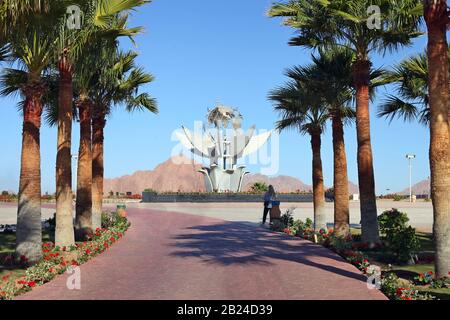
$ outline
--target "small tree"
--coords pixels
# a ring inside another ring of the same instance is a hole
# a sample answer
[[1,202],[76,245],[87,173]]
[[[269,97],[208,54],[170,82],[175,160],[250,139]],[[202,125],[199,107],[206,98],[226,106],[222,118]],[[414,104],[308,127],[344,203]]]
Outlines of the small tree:
[[268,185],[264,182],[255,182],[250,188],[252,192],[257,193],[262,193],[268,191]]
[[412,254],[416,253],[420,248],[420,243],[415,233],[415,229],[408,225],[409,218],[408,218],[406,213],[401,212],[396,209],[392,209],[384,212],[378,218],[380,229],[387,246],[394,254],[399,262],[406,262],[410,259]]

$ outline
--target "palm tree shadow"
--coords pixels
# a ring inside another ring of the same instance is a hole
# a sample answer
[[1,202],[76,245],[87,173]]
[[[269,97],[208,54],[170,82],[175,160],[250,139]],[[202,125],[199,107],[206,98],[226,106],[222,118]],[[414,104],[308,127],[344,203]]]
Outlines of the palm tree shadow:
[[[170,255],[181,257],[192,257],[200,259],[205,263],[222,265],[226,266],[235,264],[246,265],[256,264],[261,265],[273,265],[278,260],[289,261],[313,267],[342,276],[366,282],[366,277],[356,271],[352,272],[344,269],[345,263],[343,259],[328,249],[305,240],[273,232],[266,229],[257,227],[249,223],[237,222],[223,222],[218,224],[206,225],[198,225],[187,228],[185,233],[175,236],[173,245],[176,249]],[[329,264],[318,263],[316,257],[324,258]]]

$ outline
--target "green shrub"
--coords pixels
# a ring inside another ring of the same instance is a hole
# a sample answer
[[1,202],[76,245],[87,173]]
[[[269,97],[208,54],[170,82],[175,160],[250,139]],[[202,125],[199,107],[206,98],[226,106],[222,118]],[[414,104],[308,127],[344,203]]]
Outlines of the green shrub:
[[352,248],[352,240],[351,238],[347,238],[340,236],[336,236],[333,234],[332,234],[329,239],[329,245],[336,250],[340,251],[343,250],[347,250]]
[[50,230],[54,231],[56,227],[56,212],[55,214],[54,212],[53,217],[49,218],[46,220],[45,221],[48,225],[49,230]]
[[387,248],[394,254],[398,262],[407,262],[411,257],[415,253],[420,249],[420,242],[416,235],[415,229],[408,225],[409,220],[406,214],[395,209],[394,209],[383,212],[378,218],[380,229],[386,243]]
[[384,234],[388,235],[393,233],[397,231],[400,231],[406,228],[408,223],[409,219],[405,213],[401,212],[394,208],[382,213],[378,218],[379,225],[380,227],[380,231]]
[[309,218],[308,217],[304,223],[302,220],[296,220],[293,225],[294,230],[296,235],[309,239],[314,235],[313,221]]
[[251,192],[258,193],[262,193],[268,191],[268,185],[264,182],[256,182],[250,187]]
[[290,228],[294,226],[294,219],[293,217],[294,209],[288,209],[280,218],[281,223],[283,224],[285,228]]
[[128,222],[127,218],[119,216],[116,212],[103,212],[101,218],[101,222],[102,228],[121,227],[127,224],[128,224]]
[[399,287],[401,287],[400,279],[398,277],[395,273],[389,272],[382,277],[381,282],[381,290],[388,298],[392,299],[396,299],[397,297],[397,291]]

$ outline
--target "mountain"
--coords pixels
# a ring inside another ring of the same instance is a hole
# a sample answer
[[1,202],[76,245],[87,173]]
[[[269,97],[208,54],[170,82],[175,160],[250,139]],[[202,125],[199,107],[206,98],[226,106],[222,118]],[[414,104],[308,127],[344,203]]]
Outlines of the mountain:
[[[417,183],[412,186],[412,191],[413,195],[429,195],[430,193],[430,180],[429,182],[428,178]],[[405,195],[409,195],[409,187],[408,187],[403,190],[404,191],[397,192],[398,194]]]
[[178,156],[170,159],[160,164],[153,171],[138,171],[132,174],[112,179],[105,179],[104,184],[104,188],[105,194],[111,191],[123,193],[130,192],[134,194],[139,194],[146,189],[152,189],[159,192],[172,191],[179,191],[183,192],[194,191],[205,191],[203,176],[196,171],[202,168],[201,164],[193,162],[189,159],[184,157]]
[[270,177],[260,174],[249,174],[244,177],[243,190],[245,191],[249,191],[254,183],[259,182],[263,182],[269,185],[273,185],[276,192],[287,193],[285,192],[307,191],[311,191],[313,187],[304,183],[300,180],[296,178],[288,176],[282,176]]
[[[158,165],[154,170],[142,171],[138,171],[133,174],[111,179],[105,179],[104,184],[104,188],[105,194],[112,192],[140,194],[144,189],[152,189],[158,192],[205,192],[203,175],[198,172],[202,165],[183,156],[176,156]],[[294,177],[281,175],[281,176],[270,177],[260,174],[249,174],[244,177],[243,190],[248,191],[255,182],[264,182],[268,185],[273,185],[276,191],[284,193],[289,192],[305,191],[307,192],[312,190],[312,186],[306,184]],[[349,194],[359,193],[357,186],[349,181]]]
[[348,188],[349,186],[349,193],[350,195],[355,194],[359,194],[359,189],[358,185],[354,184],[353,182],[349,181]]

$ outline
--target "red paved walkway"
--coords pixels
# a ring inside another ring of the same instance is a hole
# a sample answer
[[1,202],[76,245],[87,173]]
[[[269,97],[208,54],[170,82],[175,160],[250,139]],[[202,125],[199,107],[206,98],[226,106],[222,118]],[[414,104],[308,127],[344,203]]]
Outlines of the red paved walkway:
[[306,241],[274,233],[264,229],[243,223],[230,222],[191,215],[135,209],[130,209],[131,228],[123,239],[106,252],[81,266],[81,290],[67,290],[66,285],[67,275],[63,275],[19,298],[22,299],[386,299],[378,290],[367,290],[365,279],[356,268],[345,262],[331,251]]

